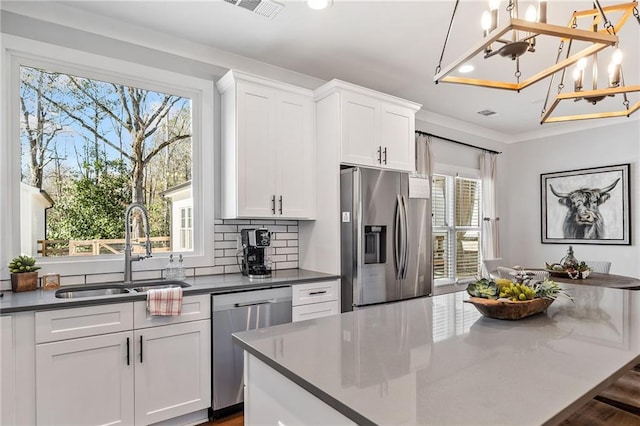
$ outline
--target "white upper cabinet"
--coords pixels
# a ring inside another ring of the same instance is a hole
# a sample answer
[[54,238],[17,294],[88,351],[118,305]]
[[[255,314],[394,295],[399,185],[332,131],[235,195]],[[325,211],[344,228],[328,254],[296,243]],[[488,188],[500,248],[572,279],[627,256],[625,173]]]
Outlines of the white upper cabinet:
[[222,209],[222,218],[268,218],[313,219],[315,215],[314,105],[312,91],[234,71],[229,71],[216,85],[221,94],[222,114]]
[[317,126],[339,125],[340,129],[338,133],[341,156],[341,163],[346,164],[407,171],[415,171],[415,114],[421,105],[338,80],[332,80],[315,91],[316,102],[323,102],[327,105],[318,116]]

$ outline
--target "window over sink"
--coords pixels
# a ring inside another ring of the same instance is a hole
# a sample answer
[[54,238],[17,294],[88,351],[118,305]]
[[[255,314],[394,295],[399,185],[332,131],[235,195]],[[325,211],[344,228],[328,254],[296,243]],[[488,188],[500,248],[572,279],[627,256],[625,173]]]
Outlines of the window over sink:
[[[17,207],[0,211],[0,216],[6,228],[0,230],[9,237],[0,243],[3,254],[25,253],[38,257],[43,268],[65,273],[111,272],[122,270],[122,253],[124,245],[124,210],[129,203],[140,202],[149,209],[154,257],[145,263],[145,269],[161,269],[166,261],[161,252],[180,251],[191,258],[188,266],[213,266],[213,224],[204,218],[213,216],[213,92],[213,81],[11,36],[7,36],[3,43],[3,92],[11,94],[2,106],[2,126],[8,136],[2,140],[0,151],[3,173],[0,195]],[[85,261],[100,259],[98,270]],[[179,199],[167,196],[180,193]],[[144,231],[138,237],[144,242]]]

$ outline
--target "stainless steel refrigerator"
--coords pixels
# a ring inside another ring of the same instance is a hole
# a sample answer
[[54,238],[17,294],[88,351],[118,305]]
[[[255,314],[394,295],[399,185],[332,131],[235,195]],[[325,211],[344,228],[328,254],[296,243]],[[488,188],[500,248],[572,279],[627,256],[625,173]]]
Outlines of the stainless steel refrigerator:
[[341,246],[342,312],[349,311],[357,307],[430,295],[432,291],[431,220],[431,201],[428,194],[428,179],[412,178],[406,173],[354,167],[341,170]]

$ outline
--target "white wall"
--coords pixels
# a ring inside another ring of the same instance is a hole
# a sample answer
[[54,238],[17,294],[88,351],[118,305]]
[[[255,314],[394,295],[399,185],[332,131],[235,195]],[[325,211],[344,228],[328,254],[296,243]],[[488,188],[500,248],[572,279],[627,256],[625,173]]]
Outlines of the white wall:
[[631,215],[631,245],[588,245],[572,244],[577,260],[607,260],[612,262],[611,273],[640,278],[640,183],[637,169],[640,156],[640,126],[636,120],[625,123],[508,145],[509,161],[506,168],[501,168],[501,179],[505,180],[508,201],[501,213],[503,228],[503,239],[508,245],[503,247],[503,256],[509,264],[533,267],[544,267],[544,262],[558,262],[566,253],[569,244],[541,244],[540,174],[611,165],[630,163]]

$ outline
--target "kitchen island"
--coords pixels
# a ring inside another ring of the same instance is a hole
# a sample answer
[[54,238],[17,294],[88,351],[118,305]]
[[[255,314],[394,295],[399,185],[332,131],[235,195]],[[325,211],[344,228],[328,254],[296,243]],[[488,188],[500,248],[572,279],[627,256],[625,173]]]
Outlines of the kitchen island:
[[235,340],[245,351],[245,424],[432,424],[437,425],[556,424],[566,418],[634,365],[640,362],[640,292],[608,288],[563,284],[574,300],[559,298],[543,313],[516,322],[482,317],[472,305],[462,302],[468,297],[464,292],[375,306],[334,316],[235,334]]

